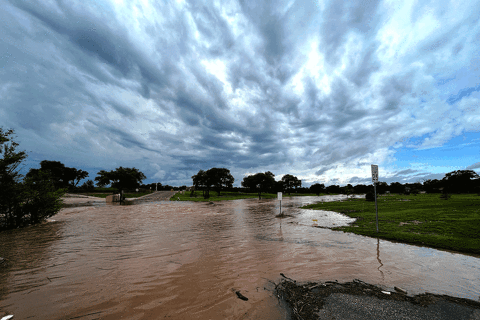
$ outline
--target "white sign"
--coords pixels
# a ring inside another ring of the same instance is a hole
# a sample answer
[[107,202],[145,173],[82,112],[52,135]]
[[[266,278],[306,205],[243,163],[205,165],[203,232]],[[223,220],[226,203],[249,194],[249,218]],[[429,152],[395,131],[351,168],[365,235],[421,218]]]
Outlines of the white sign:
[[372,177],[372,181],[376,183],[377,181],[378,183],[378,165],[371,165]]
[[280,200],[281,202],[282,198],[282,192],[278,192],[277,194],[278,196],[278,200]]

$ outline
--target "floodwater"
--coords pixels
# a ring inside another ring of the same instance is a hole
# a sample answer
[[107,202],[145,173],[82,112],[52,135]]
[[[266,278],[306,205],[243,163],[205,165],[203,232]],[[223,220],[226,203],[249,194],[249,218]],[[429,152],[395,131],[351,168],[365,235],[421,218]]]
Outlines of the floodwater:
[[[7,263],[0,266],[0,313],[13,314],[16,319],[275,319],[288,319],[289,316],[273,294],[273,283],[281,279],[280,273],[301,281],[318,281],[337,280],[341,282],[358,279],[392,289],[396,286],[404,288],[411,294],[430,292],[478,300],[480,293],[480,258],[385,241],[316,227],[348,223],[351,219],[335,213],[298,209],[303,205],[320,201],[329,201],[343,196],[283,198],[281,211],[291,216],[281,219],[275,217],[279,212],[279,200],[240,200],[215,203],[158,202],[129,206],[99,206],[64,209],[50,221],[41,225],[0,233],[0,257],[7,258]],[[236,290],[250,300],[246,301],[237,298]]]

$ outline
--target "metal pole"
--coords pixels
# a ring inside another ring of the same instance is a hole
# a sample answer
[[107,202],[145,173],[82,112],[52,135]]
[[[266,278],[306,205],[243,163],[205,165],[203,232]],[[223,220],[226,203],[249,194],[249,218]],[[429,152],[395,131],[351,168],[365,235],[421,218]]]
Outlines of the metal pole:
[[376,184],[374,181],[374,187],[375,201],[376,217],[376,230],[377,234],[379,232],[378,221],[378,212],[377,201],[376,188]]
[[281,203],[282,201],[280,199],[280,215],[281,213]]

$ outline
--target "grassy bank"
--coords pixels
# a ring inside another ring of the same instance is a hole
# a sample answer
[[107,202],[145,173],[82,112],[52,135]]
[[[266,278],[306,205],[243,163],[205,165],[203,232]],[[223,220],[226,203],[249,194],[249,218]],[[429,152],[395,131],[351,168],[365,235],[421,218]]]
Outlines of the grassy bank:
[[[180,201],[198,201],[196,202],[205,201],[220,201],[225,200],[248,199],[252,198],[254,199],[258,199],[258,193],[250,193],[234,192],[230,192],[222,191],[220,196],[217,195],[217,192],[213,191],[210,191],[210,198],[204,200],[202,191],[195,191],[193,197],[190,197],[191,192],[187,191],[184,194],[178,193],[171,198],[172,201],[180,199]],[[262,199],[277,199],[277,194],[266,193],[262,193],[261,196]],[[303,196],[316,196],[316,194],[308,194],[292,193],[289,195],[284,193],[282,197]]]
[[410,195],[390,195],[378,197],[379,233],[376,232],[375,206],[373,202],[368,202],[363,199],[354,199],[338,202],[328,202],[310,205],[303,207],[305,209],[327,210],[342,213],[357,219],[351,226],[333,228],[339,230],[356,234],[403,242],[453,250],[468,253],[480,254],[480,195],[454,195],[448,200],[441,200],[438,194],[421,194],[416,196]]

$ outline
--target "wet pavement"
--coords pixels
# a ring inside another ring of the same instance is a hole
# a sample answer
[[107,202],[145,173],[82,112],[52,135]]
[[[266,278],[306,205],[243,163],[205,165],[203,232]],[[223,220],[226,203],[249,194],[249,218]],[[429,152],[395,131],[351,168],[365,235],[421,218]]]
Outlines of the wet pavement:
[[[429,292],[478,300],[480,293],[480,258],[380,240],[315,227],[320,226],[335,226],[350,221],[348,217],[334,213],[298,209],[302,205],[341,198],[343,196],[283,198],[282,211],[290,216],[283,219],[274,217],[279,213],[279,201],[254,199],[207,203],[156,201],[130,206],[100,206],[65,208],[49,222],[41,225],[0,233],[0,254],[6,261],[0,268],[0,313],[14,314],[16,319],[159,319],[289,319],[288,314],[273,293],[272,282],[279,282],[281,272],[300,281],[348,281],[358,279],[387,288],[402,287],[410,294]],[[236,293],[240,292],[248,301],[240,299]]]

